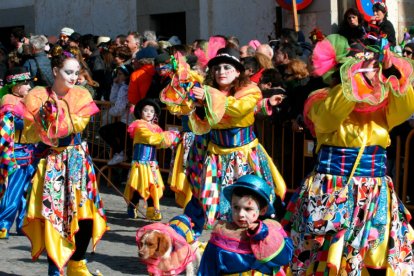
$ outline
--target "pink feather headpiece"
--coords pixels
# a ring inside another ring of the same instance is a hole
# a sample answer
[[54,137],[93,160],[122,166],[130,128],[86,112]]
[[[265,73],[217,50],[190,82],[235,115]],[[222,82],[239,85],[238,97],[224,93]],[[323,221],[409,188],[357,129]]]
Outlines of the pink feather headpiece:
[[203,51],[203,50],[199,48],[194,51],[194,55],[196,55],[198,59],[198,63],[201,65],[203,69],[206,68],[207,64],[209,60],[216,56],[218,49],[224,48],[226,45],[226,39],[222,37],[217,36],[213,36],[211,37],[210,37],[206,51]]

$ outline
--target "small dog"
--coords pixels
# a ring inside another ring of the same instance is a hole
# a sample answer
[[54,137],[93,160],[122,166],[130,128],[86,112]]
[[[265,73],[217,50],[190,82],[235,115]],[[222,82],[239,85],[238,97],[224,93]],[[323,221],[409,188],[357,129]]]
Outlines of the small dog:
[[179,215],[170,220],[169,224],[155,223],[140,228],[137,232],[136,239],[138,247],[138,257],[147,265],[147,269],[150,275],[177,275],[185,270],[187,276],[195,275],[195,270],[198,266],[201,260],[198,241],[194,239],[194,234],[191,228],[191,221],[186,215]]

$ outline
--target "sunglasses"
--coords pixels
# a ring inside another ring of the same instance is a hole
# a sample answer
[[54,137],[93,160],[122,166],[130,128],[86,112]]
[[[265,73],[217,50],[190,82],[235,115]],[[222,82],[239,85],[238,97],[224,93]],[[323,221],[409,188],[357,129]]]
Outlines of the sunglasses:
[[413,51],[408,50],[404,49],[403,52],[404,53],[408,55],[409,55],[413,54]]
[[166,70],[171,70],[172,68],[173,67],[169,64],[159,67],[156,68],[157,71]]

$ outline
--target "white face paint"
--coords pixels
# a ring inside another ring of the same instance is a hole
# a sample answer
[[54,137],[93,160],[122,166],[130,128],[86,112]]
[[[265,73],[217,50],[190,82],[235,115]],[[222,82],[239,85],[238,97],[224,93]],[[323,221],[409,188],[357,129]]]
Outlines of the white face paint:
[[141,118],[146,121],[149,122],[151,122],[154,118],[155,114],[155,110],[153,106],[149,105],[146,105],[142,110]]
[[231,86],[232,82],[240,75],[240,72],[236,70],[236,69],[233,65],[225,63],[221,63],[221,64],[213,66],[212,69],[214,73],[215,80],[217,83],[219,87],[217,87],[221,90],[225,89]]
[[259,217],[260,211],[258,203],[251,196],[247,196],[239,197],[233,194],[231,203],[232,209],[232,216],[233,222],[237,225],[242,228],[247,228],[253,223],[257,221]]
[[76,83],[78,78],[80,67],[79,63],[76,59],[72,58],[68,59],[66,59],[63,64],[62,68],[54,68],[55,80],[55,85],[64,89],[69,89],[73,87]]

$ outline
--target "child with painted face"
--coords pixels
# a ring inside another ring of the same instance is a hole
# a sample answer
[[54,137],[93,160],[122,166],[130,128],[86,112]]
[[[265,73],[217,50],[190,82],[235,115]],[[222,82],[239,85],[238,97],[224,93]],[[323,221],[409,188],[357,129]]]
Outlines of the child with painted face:
[[34,144],[27,143],[26,136],[22,134],[23,124],[23,118],[16,111],[16,107],[23,99],[30,89],[31,75],[24,67],[15,67],[10,69],[5,78],[6,84],[0,91],[0,95],[5,95],[1,98],[0,113],[0,129],[2,138],[0,141],[0,239],[7,239],[11,228],[16,218],[16,233],[22,234],[23,219],[24,219],[26,207],[26,200],[24,194],[29,186],[34,171],[33,160],[33,156]]
[[285,275],[280,266],[288,264],[291,259],[293,251],[292,241],[287,236],[280,224],[276,220],[268,219],[274,212],[271,196],[271,191],[272,187],[261,178],[255,175],[246,175],[239,178],[237,182],[223,189],[224,197],[231,202],[232,222],[228,222],[220,221],[214,228],[207,246],[203,254],[199,270],[197,275],[238,275],[247,273],[260,272],[264,275]]
[[176,145],[179,140],[179,134],[175,131],[164,131],[158,126],[157,121],[160,114],[161,110],[158,104],[155,100],[146,98],[142,100],[134,107],[134,116],[138,119],[128,126],[128,131],[133,141],[133,158],[131,164],[131,169],[129,178],[125,188],[124,195],[127,200],[128,206],[127,212],[130,218],[137,218],[137,208],[140,197],[147,202],[146,218],[150,220],[158,221],[162,219],[159,202],[163,194],[164,186],[156,158],[156,148],[167,148]]

